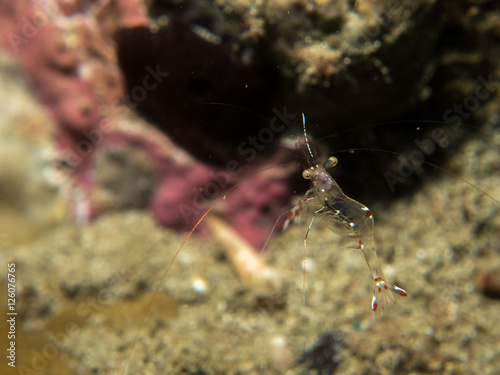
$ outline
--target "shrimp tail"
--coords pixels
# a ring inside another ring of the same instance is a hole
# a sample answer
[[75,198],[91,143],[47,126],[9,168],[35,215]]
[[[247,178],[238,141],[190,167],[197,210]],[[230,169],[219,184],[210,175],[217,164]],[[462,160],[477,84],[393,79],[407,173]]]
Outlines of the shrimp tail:
[[404,297],[408,295],[405,290],[391,283],[386,282],[382,277],[374,278],[375,285],[371,305],[372,310],[375,312],[382,312],[389,301],[395,304],[397,302],[394,298],[393,293],[399,296]]

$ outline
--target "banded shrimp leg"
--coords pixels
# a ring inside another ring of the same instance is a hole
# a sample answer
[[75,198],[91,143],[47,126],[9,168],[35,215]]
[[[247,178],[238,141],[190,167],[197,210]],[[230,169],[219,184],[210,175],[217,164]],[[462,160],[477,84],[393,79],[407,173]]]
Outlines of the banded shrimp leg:
[[372,213],[367,207],[344,194],[340,187],[327,170],[335,166],[339,161],[334,157],[330,157],[322,166],[318,162],[308,139],[305,123],[305,115],[302,114],[303,122],[304,140],[301,146],[308,165],[302,174],[303,178],[311,181],[311,187],[306,193],[304,197],[295,207],[291,209],[285,221],[284,228],[288,226],[292,219],[300,220],[308,202],[312,201],[318,204],[321,208],[314,212],[309,224],[304,240],[304,285],[305,283],[305,259],[308,236],[316,216],[318,215],[325,219],[330,230],[340,235],[358,240],[356,248],[362,251],[363,255],[374,281],[375,286],[371,303],[371,309],[375,312],[384,310],[388,301],[396,303],[392,293],[406,298],[407,293],[404,289],[386,281],[376,251],[374,235],[374,221]]

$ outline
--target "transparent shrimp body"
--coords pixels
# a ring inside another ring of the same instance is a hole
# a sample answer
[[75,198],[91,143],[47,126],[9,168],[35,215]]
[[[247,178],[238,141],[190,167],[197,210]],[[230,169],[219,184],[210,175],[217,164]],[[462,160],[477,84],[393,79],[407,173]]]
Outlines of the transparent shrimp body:
[[307,236],[314,220],[317,215],[321,215],[331,230],[340,235],[355,239],[357,249],[361,250],[373,278],[375,285],[371,305],[373,312],[383,311],[385,306],[389,301],[395,303],[394,294],[399,296],[406,297],[408,293],[403,289],[386,281],[379,261],[376,252],[374,236],[374,221],[372,213],[367,207],[345,195],[339,186],[327,170],[337,164],[337,158],[331,157],[322,165],[317,163],[308,140],[305,125],[305,118],[303,117],[305,142],[302,146],[310,168],[303,170],[303,177],[311,181],[311,189],[306,193],[305,197],[297,206],[292,215],[286,219],[289,220],[305,208],[305,203],[313,199],[322,207],[316,211],[311,219],[304,243],[306,247]]

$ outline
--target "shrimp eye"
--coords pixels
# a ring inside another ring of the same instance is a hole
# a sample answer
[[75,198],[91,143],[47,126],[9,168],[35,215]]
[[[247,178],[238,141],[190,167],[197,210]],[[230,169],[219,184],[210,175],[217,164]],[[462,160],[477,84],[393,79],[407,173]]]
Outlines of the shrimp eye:
[[302,175],[304,179],[310,179],[312,176],[312,171],[309,169],[307,169],[303,171]]
[[323,165],[324,168],[327,169],[334,167],[338,163],[338,159],[336,157],[332,156],[328,158],[329,159],[325,161]]

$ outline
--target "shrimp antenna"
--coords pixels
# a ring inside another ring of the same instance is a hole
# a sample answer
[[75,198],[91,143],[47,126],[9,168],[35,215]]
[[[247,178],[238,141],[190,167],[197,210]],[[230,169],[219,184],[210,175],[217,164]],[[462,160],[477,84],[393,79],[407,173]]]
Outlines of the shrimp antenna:
[[310,147],[310,146],[307,134],[305,122],[305,115],[306,114],[302,113],[303,124],[303,128],[306,144],[308,151],[312,159],[313,160],[314,160],[314,156]]

